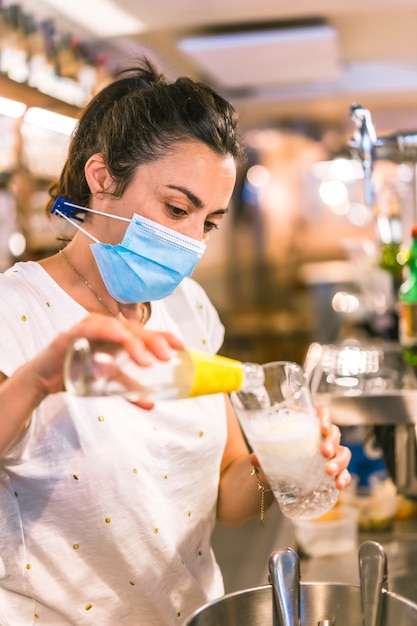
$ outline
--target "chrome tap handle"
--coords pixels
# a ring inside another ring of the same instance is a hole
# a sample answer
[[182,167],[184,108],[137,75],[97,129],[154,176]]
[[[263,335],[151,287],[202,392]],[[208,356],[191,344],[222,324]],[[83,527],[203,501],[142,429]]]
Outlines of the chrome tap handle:
[[290,547],[285,550],[274,551],[270,556],[268,563],[269,567],[270,579],[273,590],[274,605],[280,626],[301,626],[300,615],[300,561],[297,552]]
[[365,194],[365,201],[368,206],[372,206],[374,197],[372,179],[373,166],[375,158],[375,145],[377,141],[377,135],[372,121],[370,112],[357,104],[351,105],[351,118],[356,126],[356,130],[354,134],[354,140],[350,145],[355,148],[362,162],[364,174]]

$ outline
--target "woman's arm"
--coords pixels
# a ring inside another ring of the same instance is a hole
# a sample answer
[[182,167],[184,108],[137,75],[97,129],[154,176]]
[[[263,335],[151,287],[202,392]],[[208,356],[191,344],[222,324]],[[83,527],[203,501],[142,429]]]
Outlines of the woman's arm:
[[[59,334],[50,345],[31,360],[19,368],[8,378],[0,372],[0,458],[29,426],[32,413],[47,395],[64,390],[63,365],[66,353],[72,341],[80,336],[90,339],[103,339],[120,343],[139,365],[150,365],[153,355],[162,360],[168,360],[174,349],[181,349],[184,345],[170,333],[143,330],[136,321],[122,321],[102,315],[92,315],[87,317],[67,332]],[[136,404],[147,409],[152,407],[153,403],[145,402]]]
[[[221,467],[217,515],[219,520],[229,526],[238,526],[260,515],[261,501],[261,492],[258,488],[258,480],[268,490],[269,484],[254,454],[250,454],[244,438],[236,415],[229,399],[226,397],[226,404],[228,435]],[[350,475],[347,469],[351,456],[351,452],[347,447],[340,445],[340,430],[331,422],[328,412],[324,409],[320,409],[319,413],[323,437],[322,450],[323,455],[329,460],[326,466],[327,473],[335,477],[336,485],[341,490],[350,483]],[[273,501],[273,494],[269,491],[264,494],[265,508],[269,507]],[[259,469],[259,473],[253,474],[254,465]]]
[[11,378],[7,378],[2,372],[0,375],[0,457],[4,454],[11,445],[18,439],[28,426],[30,422],[30,417],[33,411],[40,403],[46,395],[42,390],[37,389],[32,376],[30,366],[23,366],[17,370]]
[[[260,495],[256,476],[251,474],[254,466],[235,412],[228,397],[226,395],[226,409],[228,434],[220,472],[220,478],[217,516],[220,521],[231,527],[240,525],[260,514]],[[273,500],[272,492],[266,492],[265,497],[265,507],[270,506]],[[269,489],[266,478],[261,470],[257,477],[264,486]]]

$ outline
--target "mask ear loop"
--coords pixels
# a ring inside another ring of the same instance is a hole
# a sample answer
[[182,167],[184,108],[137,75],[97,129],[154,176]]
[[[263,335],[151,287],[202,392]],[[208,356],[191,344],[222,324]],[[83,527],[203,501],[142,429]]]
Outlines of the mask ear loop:
[[56,214],[62,217],[67,218],[69,217],[77,221],[84,222],[84,216],[81,217],[76,214],[80,212],[85,213],[87,209],[76,204],[71,202],[62,196],[58,196],[55,201],[50,211],[51,214]]
[[75,222],[84,222],[84,218],[77,215],[80,212],[84,213],[89,212],[124,221],[130,222],[131,219],[115,215],[111,215],[104,212],[95,210],[81,206],[71,202],[62,196],[58,196],[55,201],[50,211],[51,214],[57,215],[63,218],[80,231],[82,232],[95,242],[100,244],[100,241]]
[[63,213],[58,209],[56,209],[53,213],[63,218],[77,229],[94,241],[96,243],[100,243],[100,241],[78,224],[71,219],[64,213]]

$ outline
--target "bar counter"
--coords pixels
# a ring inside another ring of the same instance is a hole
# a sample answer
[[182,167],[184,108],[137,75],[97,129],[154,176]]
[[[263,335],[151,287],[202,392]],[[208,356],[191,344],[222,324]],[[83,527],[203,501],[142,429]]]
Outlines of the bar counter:
[[[364,541],[371,540],[376,541],[382,545],[387,555],[389,590],[399,594],[417,603],[417,517],[411,519],[395,521],[391,529],[385,531],[369,533],[359,532],[358,541],[358,546]],[[358,562],[358,555],[357,550],[338,555],[325,557],[302,557],[300,565],[302,581],[307,582],[313,581],[318,582],[339,582],[345,584],[359,585]],[[289,539],[292,547],[296,548],[293,535]],[[287,528],[287,532],[292,533],[291,528]]]
[[[321,557],[305,557],[300,553],[301,581],[309,582],[339,583],[359,586],[358,557],[358,548],[363,541],[372,540],[381,544],[386,552],[388,569],[389,589],[417,603],[417,515],[411,518],[395,521],[390,530],[378,532],[359,532],[356,549],[340,555]],[[276,550],[281,550],[291,547],[297,549],[292,521],[280,514],[279,507],[275,504],[268,510],[265,521],[265,527],[261,528],[257,519],[237,528],[228,528],[219,524],[213,536],[214,549],[225,578],[226,593],[247,589],[267,584],[269,576],[268,561],[270,554]]]

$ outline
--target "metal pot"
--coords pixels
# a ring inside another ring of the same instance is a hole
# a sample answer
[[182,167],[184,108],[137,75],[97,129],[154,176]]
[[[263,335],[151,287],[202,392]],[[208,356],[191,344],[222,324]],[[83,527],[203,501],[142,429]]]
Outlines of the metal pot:
[[273,553],[270,558],[269,567],[272,580],[272,584],[229,594],[202,607],[187,621],[187,626],[299,626],[371,626],[417,626],[417,605],[405,598],[389,591],[386,586],[388,580],[384,553],[382,547],[374,542],[364,542],[359,550],[360,587],[338,584],[316,583],[300,583],[298,555],[291,549]]

